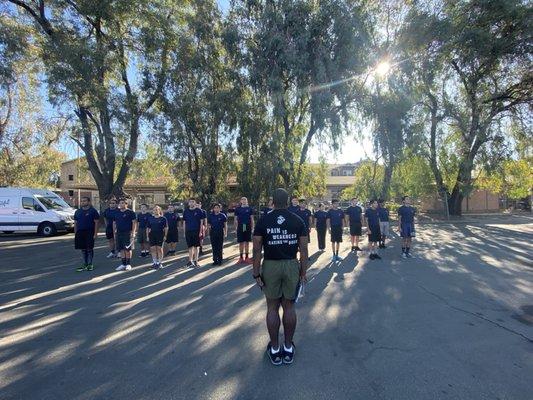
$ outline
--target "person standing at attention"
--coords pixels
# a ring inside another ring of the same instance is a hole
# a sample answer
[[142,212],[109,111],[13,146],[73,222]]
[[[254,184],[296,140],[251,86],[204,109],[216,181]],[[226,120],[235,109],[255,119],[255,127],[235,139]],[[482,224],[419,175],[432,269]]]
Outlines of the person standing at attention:
[[131,262],[132,251],[134,248],[134,244],[137,227],[137,220],[135,212],[129,209],[126,199],[120,199],[118,203],[119,208],[114,220],[114,236],[116,239],[117,250],[121,252],[122,264],[117,267],[115,271],[121,271],[125,270],[128,271],[132,269]]
[[415,237],[415,231],[414,218],[416,213],[416,209],[411,206],[411,200],[409,196],[403,196],[402,201],[403,205],[398,208],[399,224],[398,229],[402,238],[402,258],[411,258],[410,247],[411,249],[412,238]]
[[213,265],[222,265],[223,261],[223,247],[224,239],[227,235],[227,218],[225,214],[221,212],[221,205],[217,202],[213,207],[213,211],[208,216],[207,220],[209,229],[207,231],[211,241],[213,261]]
[[[293,340],[297,322],[295,303],[300,285],[306,282],[306,273],[308,265],[308,248],[307,231],[301,218],[287,209],[288,195],[286,190],[279,188],[273,193],[274,210],[259,220],[253,234],[253,278],[262,290],[266,298],[267,308],[266,322],[270,340],[267,346],[267,354],[273,365],[290,364],[294,361],[295,347]],[[281,323],[279,311],[281,305],[283,309],[284,342],[282,347],[279,342],[279,331]],[[298,249],[300,253],[300,261],[296,257]],[[265,259],[261,262],[263,249]]]
[[75,243],[75,249],[81,250],[83,257],[83,264],[77,268],[78,273],[86,270],[91,272],[94,268],[93,264],[94,248],[94,243],[97,236],[99,224],[99,212],[92,206],[90,198],[85,196],[80,198],[81,208],[75,211],[74,217]]
[[330,234],[332,246],[333,254],[331,261],[333,262],[338,261],[342,261],[342,259],[339,255],[339,250],[342,239],[344,224],[344,214],[343,210],[339,209],[339,199],[333,199],[331,209],[327,211],[327,226]]
[[147,229],[147,225],[148,219],[152,216],[148,211],[148,205],[144,203],[140,207],[140,211],[137,215],[138,228],[137,235],[137,241],[141,247],[141,252],[140,257],[147,257],[150,253],[150,245],[148,240]]
[[363,209],[357,204],[357,199],[352,197],[350,206],[346,210],[346,214],[349,221],[350,232],[351,240],[351,252],[361,251],[361,248],[359,246],[359,241],[362,234],[363,213]]
[[[251,263],[252,261],[249,257],[249,245],[252,240],[252,234],[254,226],[253,208],[248,205],[248,199],[245,197],[241,197],[239,206],[235,210],[235,219],[234,223],[237,236],[237,241],[239,245],[239,249],[240,257],[238,263]],[[245,258],[242,257],[244,252]]]
[[320,251],[324,251],[326,246],[326,241],[325,243],[326,238],[327,226],[327,213],[324,209],[324,204],[319,202],[319,207],[317,211],[315,211],[314,216],[314,223],[317,234],[318,247]]
[[168,228],[167,219],[162,214],[162,210],[160,206],[156,205],[153,209],[153,213],[148,220],[147,224],[147,228],[149,241],[153,264],[152,263],[152,268],[157,269],[162,269],[163,249],[163,244],[168,233]]
[[189,207],[184,210],[183,221],[184,219],[184,230],[189,256],[188,267],[200,267],[198,261],[200,241],[200,230],[203,223],[204,217],[202,210],[198,207],[195,199],[189,199]]

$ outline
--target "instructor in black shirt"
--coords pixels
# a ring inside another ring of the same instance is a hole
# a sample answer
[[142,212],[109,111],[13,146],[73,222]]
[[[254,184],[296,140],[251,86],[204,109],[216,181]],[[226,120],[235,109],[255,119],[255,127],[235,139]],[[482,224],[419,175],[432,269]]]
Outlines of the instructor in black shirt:
[[[297,321],[294,303],[300,283],[306,281],[306,274],[308,258],[308,232],[301,218],[287,209],[288,199],[288,194],[286,190],[280,188],[275,190],[273,197],[274,209],[259,220],[255,228],[253,236],[253,276],[265,294],[267,305],[267,315],[266,319],[270,342],[267,347],[267,353],[272,363],[276,365],[293,363],[295,349],[293,339]],[[279,337],[280,319],[279,308],[281,304],[283,311],[284,345],[280,348]],[[261,266],[262,250],[264,248],[264,259]],[[300,254],[300,262],[296,257],[299,248]]]

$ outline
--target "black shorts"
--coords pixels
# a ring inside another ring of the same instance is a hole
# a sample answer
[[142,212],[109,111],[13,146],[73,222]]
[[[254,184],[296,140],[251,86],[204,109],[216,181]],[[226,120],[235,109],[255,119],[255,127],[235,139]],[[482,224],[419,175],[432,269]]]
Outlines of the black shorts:
[[240,243],[247,242],[251,242],[252,240],[252,234],[249,223],[244,231],[243,229],[243,225],[239,225],[237,231],[237,242]]
[[331,226],[331,242],[339,243],[342,242],[342,237],[343,229],[342,225],[338,225],[340,226]]
[[106,233],[106,239],[113,239],[114,237],[113,226],[111,225],[107,225],[106,228],[105,235]]
[[137,243],[142,244],[148,243],[147,229],[145,228],[139,228],[138,232],[137,233]]
[[134,248],[134,240],[131,240],[131,233],[130,231],[122,232],[118,231],[116,236],[115,247],[117,251],[128,250],[133,250]]
[[75,234],[75,249],[82,249],[80,250],[89,249],[93,249],[94,247],[94,231],[90,230],[78,230]]
[[157,246],[162,247],[164,239],[164,232],[162,231],[155,231],[151,230],[149,234],[149,243],[151,247],[153,246]]
[[175,243],[179,241],[178,238],[178,230],[171,230],[169,229],[167,233],[166,243]]
[[361,223],[357,223],[357,222],[355,223],[350,223],[350,235],[353,236],[361,236],[362,234],[362,227]]
[[381,239],[381,234],[379,225],[375,226],[370,226],[369,228],[372,233],[370,234],[368,234],[368,238],[369,242],[379,242]]
[[185,231],[185,235],[187,246],[188,248],[193,247],[199,247],[200,245],[199,230],[193,230],[189,231]]

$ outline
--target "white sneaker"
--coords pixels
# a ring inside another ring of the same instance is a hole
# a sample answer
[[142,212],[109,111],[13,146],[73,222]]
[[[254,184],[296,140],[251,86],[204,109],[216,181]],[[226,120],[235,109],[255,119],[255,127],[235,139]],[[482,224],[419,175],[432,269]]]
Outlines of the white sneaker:
[[115,257],[115,253],[111,252],[105,257],[109,259],[111,258],[114,258]]
[[118,266],[115,270],[117,271],[121,271],[125,270],[127,266],[122,264]]
[[408,258],[407,257],[406,253],[402,253],[402,256],[400,256],[404,259]]
[[128,265],[125,266],[125,270],[128,271],[132,269],[132,266],[128,264]]

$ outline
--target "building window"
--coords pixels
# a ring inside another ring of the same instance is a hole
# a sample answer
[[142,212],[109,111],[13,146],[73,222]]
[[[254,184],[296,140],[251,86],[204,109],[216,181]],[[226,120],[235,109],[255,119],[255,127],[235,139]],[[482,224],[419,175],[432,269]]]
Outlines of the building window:
[[68,192],[68,196],[71,197],[75,196],[74,195],[74,191],[73,190],[69,190]]
[[74,180],[74,176],[72,175],[68,175],[68,179],[69,181],[73,181]]

